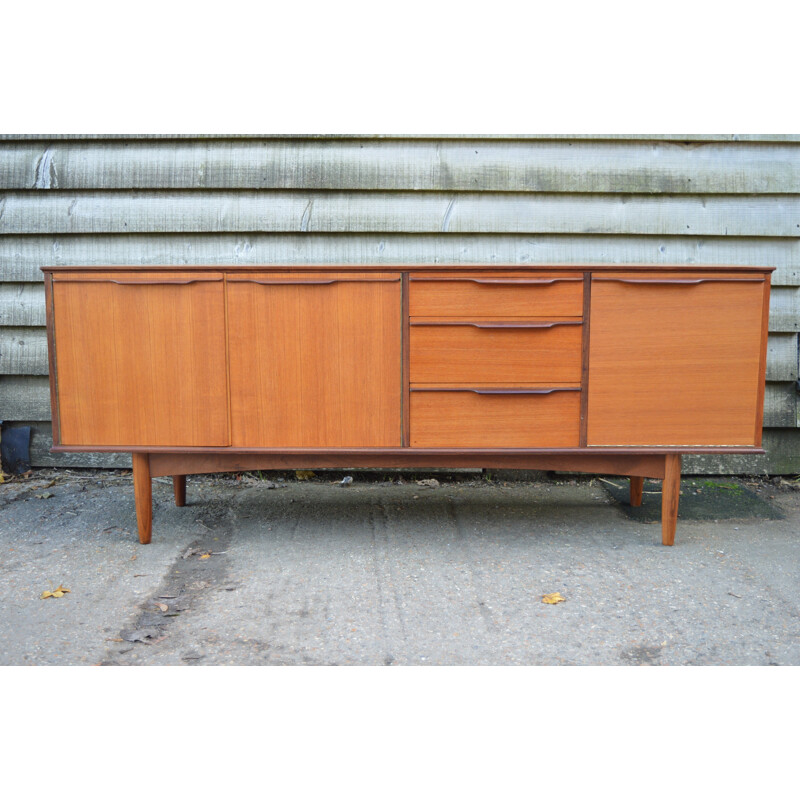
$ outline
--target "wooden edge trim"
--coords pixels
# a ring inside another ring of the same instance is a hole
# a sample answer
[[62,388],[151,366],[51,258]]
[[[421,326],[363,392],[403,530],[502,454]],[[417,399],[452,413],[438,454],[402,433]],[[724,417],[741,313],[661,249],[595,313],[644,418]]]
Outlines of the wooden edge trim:
[[766,452],[763,448],[745,445],[695,446],[655,446],[624,447],[600,446],[564,448],[406,448],[399,447],[345,448],[274,448],[144,446],[120,445],[110,446],[58,445],[51,448],[50,452],[111,452],[132,453],[139,452],[173,454],[290,455],[322,455],[341,456],[344,460],[355,455],[366,455],[390,457],[397,455],[430,455],[453,456],[473,455],[477,457],[487,456],[544,455],[618,455],[622,456],[684,454],[743,454],[762,455]]
[[586,448],[588,442],[589,360],[589,354],[591,315],[591,290],[592,276],[590,272],[585,272],[583,278],[583,324],[581,349],[581,389],[580,412],[579,445]]
[[60,409],[58,401],[57,368],[55,344],[55,320],[54,313],[53,278],[52,274],[46,274],[44,282],[45,292],[46,324],[46,330],[48,350],[49,385],[50,389],[52,438],[54,445],[60,444]]
[[48,265],[39,267],[45,273],[57,273],[103,271],[154,271],[158,272],[223,271],[237,273],[255,272],[366,272],[420,271],[437,272],[582,272],[589,270],[594,272],[615,271],[655,272],[662,271],[684,272],[705,270],[749,273],[771,273],[777,268],[773,266],[711,264],[593,264],[582,263],[568,264],[417,264],[402,264],[389,264],[340,265],[332,264],[273,265],[267,264],[239,265],[209,264],[185,265]]
[[149,460],[151,477],[230,471],[245,471],[261,469],[336,468],[451,467],[475,467],[553,470],[663,478],[665,461],[664,456],[560,456],[556,455],[495,457],[489,459],[466,455],[459,458],[436,456],[414,456],[409,452],[389,463],[373,456],[351,457],[347,459],[322,456],[274,455],[199,454],[150,454]]
[[761,447],[763,439],[763,426],[765,395],[765,384],[767,364],[767,354],[769,330],[771,275],[767,275],[764,284],[762,306],[762,323],[760,356],[759,375],[757,387],[755,430],[754,435],[754,442],[756,446]]
[[409,327],[410,323],[409,308],[409,273],[403,273],[401,287],[401,445],[407,448],[410,444],[410,332]]

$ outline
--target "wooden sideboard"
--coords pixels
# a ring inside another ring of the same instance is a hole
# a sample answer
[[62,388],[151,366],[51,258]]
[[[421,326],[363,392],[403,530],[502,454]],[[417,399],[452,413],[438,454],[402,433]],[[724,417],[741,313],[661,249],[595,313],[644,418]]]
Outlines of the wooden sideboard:
[[630,476],[632,505],[641,504],[643,478],[662,479],[662,543],[674,544],[682,453],[760,453],[771,267],[596,266],[510,267],[45,267],[54,451],[119,451],[132,453],[139,541],[150,542],[152,522],[151,478],[172,475],[177,505],[185,504],[185,475],[221,471],[339,467],[475,467],[562,470]]

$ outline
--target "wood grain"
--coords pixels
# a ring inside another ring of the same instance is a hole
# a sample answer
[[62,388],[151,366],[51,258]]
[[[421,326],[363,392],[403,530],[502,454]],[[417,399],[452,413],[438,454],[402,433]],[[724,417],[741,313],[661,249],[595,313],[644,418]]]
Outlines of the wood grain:
[[534,272],[530,273],[512,273],[500,276],[489,273],[479,273],[470,277],[450,278],[446,276],[433,280],[424,276],[412,276],[410,280],[409,314],[413,317],[559,317],[582,316],[582,283],[573,276]]
[[[766,275],[763,287],[762,298],[762,324],[759,357],[758,382],[756,400],[756,412],[754,442],[757,446],[761,446],[763,436],[762,432],[764,420],[765,400],[765,381],[767,365],[767,349],[769,329],[770,305],[770,275]],[[800,351],[798,357],[798,367],[800,370]],[[797,345],[800,349],[800,337]]]
[[664,285],[634,284],[593,280],[589,378],[588,445],[749,445],[755,445],[754,428],[760,391],[759,376],[762,328],[763,284],[746,282]]
[[461,233],[608,234],[795,237],[800,210],[800,196],[758,194],[737,196],[644,195],[464,192],[457,195],[441,192],[272,192],[261,190],[170,192],[160,190],[128,193],[51,191],[46,193],[11,192],[4,195],[4,211],[0,218],[0,234],[105,233],[291,232],[330,233],[374,232]]
[[185,506],[186,502],[186,474],[178,474],[172,476],[173,480],[173,488],[175,504],[176,506],[181,507]]
[[60,444],[60,416],[58,404],[58,372],[56,359],[55,336],[55,318],[53,300],[52,274],[45,277],[45,298],[47,313],[46,317],[47,321],[48,362],[49,378],[49,396],[51,411],[53,441]]
[[644,478],[641,476],[630,476],[630,505],[633,507],[640,507],[642,503],[643,493],[643,486]]
[[139,541],[142,545],[150,543],[152,534],[152,483],[149,462],[149,455],[145,453],[133,453],[132,458],[134,491]]
[[228,445],[223,282],[203,281],[187,284],[158,285],[158,276],[138,273],[121,278],[132,282],[125,285],[99,280],[103,274],[91,276],[96,282],[66,279],[53,282],[56,352],[58,363],[58,392],[62,443],[71,445],[160,446]]
[[662,484],[662,544],[668,546],[674,545],[680,497],[681,459],[679,454],[665,455],[665,472]]
[[411,399],[411,447],[502,447],[511,448],[534,447],[577,447],[579,442],[579,417],[580,395],[579,391],[555,391],[550,394],[480,394],[470,391],[415,391],[412,384]]
[[629,475],[634,474],[659,479],[664,477],[664,455],[610,454],[557,454],[553,453],[521,454],[510,452],[501,454],[452,453],[448,455],[432,455],[408,450],[396,450],[393,455],[361,453],[356,455],[336,453],[301,454],[283,453],[264,454],[220,453],[150,454],[150,465],[152,477],[172,475],[179,471],[187,474],[274,469],[375,468],[475,467],[542,470],[559,470],[597,474]]
[[581,383],[581,324],[560,325],[550,328],[480,328],[464,325],[415,326],[413,319],[410,331],[410,383],[504,383],[512,386],[521,383]]
[[[232,445],[237,446],[399,446],[402,432],[401,393],[401,346],[402,334],[400,276],[379,274],[348,281],[346,275],[339,275],[339,282],[284,285],[228,281]],[[275,274],[262,273],[261,280],[279,279]],[[313,282],[321,278],[313,273],[304,276]]]
[[797,139],[745,140],[741,135],[704,138],[684,134],[668,136],[616,137],[609,136],[525,137],[367,137],[187,137],[160,141],[143,135],[122,140],[93,141],[88,135],[70,141],[47,135],[41,142],[5,141],[0,147],[0,188],[29,190],[222,189],[306,189],[464,191],[479,186],[489,192],[723,193],[800,193]]
[[774,285],[800,285],[800,237],[708,237],[679,235],[664,236],[580,234],[450,234],[434,238],[426,234],[393,233],[289,234],[266,233],[168,234],[158,232],[150,234],[124,234],[14,235],[0,236],[0,256],[6,281],[40,281],[42,265],[72,265],[76,267],[120,265],[153,268],[157,265],[256,268],[263,270],[272,265],[327,268],[350,265],[363,269],[381,271],[389,266],[437,268],[439,264],[486,271],[532,268],[547,269],[558,266],[591,265],[601,269],[611,265],[628,268],[639,264],[665,267],[673,264],[738,266],[767,265],[775,267]]

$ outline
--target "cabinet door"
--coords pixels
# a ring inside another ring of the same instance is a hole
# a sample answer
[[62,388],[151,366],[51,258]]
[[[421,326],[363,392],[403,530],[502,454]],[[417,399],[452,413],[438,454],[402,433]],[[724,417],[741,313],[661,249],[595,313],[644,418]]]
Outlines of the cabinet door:
[[588,445],[634,445],[756,445],[760,439],[760,414],[763,402],[762,361],[765,355],[764,318],[768,283],[762,278],[710,277],[706,275],[642,277],[632,274],[592,278],[591,299],[588,404]]
[[226,446],[228,441],[223,278],[221,273],[69,273],[53,280],[53,301],[60,444],[90,446]]
[[400,445],[402,424],[401,403],[401,284],[399,274],[283,274],[253,274],[229,277],[227,286],[229,333],[232,445],[242,447],[371,447]]

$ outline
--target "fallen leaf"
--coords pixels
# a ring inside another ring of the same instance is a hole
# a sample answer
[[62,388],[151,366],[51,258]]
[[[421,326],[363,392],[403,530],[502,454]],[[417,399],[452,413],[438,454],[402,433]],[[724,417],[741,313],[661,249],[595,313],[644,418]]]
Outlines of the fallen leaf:
[[202,554],[200,557],[201,560],[210,558],[211,554],[212,553],[209,552]]
[[417,485],[428,488],[439,488],[440,484],[437,479],[425,479],[421,480],[416,480]]
[[308,470],[297,470],[295,473],[297,480],[304,481],[302,480],[307,480],[315,476],[315,472]]
[[54,493],[48,492],[44,492],[44,493],[34,495],[38,498],[43,499],[47,499],[55,495],[52,494]]
[[167,604],[163,603],[155,603],[155,606],[159,608],[162,612],[167,612],[169,608]]
[[70,590],[62,585],[58,585],[60,586],[56,589],[51,591],[43,591],[39,599],[45,599],[51,597],[55,597],[59,598],[64,596],[66,593],[70,593]]
[[542,602],[546,604],[555,604],[560,603],[565,601],[561,594],[557,592],[553,593],[542,595]]

